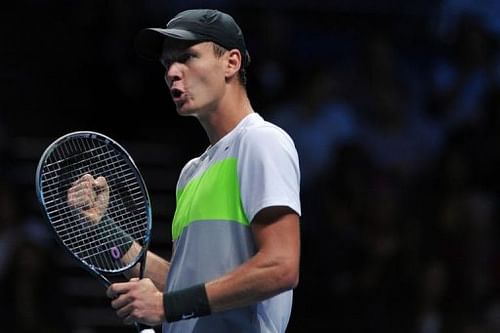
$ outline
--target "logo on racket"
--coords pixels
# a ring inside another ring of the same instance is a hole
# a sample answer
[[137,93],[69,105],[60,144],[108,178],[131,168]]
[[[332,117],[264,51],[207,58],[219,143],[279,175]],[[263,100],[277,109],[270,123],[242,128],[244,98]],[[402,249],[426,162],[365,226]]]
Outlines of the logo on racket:
[[119,249],[115,246],[114,246],[110,249],[112,257],[116,260],[120,259],[121,257],[121,253]]

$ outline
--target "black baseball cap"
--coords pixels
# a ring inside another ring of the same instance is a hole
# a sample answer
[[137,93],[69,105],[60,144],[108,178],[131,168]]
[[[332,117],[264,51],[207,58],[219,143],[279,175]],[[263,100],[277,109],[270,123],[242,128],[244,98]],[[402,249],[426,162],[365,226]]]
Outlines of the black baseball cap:
[[250,63],[250,57],[247,50],[243,34],[239,26],[230,15],[215,9],[193,9],[180,12],[166,24],[166,28],[147,28],[140,31],[137,36],[135,42],[135,47],[139,55],[150,60],[158,60],[161,54],[165,38],[169,38],[186,41],[201,42],[211,41],[229,50],[234,49],[240,50],[242,57],[242,66],[245,67]]

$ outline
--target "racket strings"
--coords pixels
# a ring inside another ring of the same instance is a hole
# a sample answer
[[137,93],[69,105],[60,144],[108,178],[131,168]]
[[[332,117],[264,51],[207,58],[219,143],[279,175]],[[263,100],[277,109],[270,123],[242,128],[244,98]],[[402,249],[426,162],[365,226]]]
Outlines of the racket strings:
[[[61,200],[61,198],[56,197],[52,200],[49,200],[46,204],[54,213],[58,213],[61,215],[59,219],[55,218],[52,223],[57,224],[60,220],[64,221],[67,216],[67,212],[64,208],[68,207],[66,200]],[[133,188],[130,194],[130,198],[133,199],[133,204],[139,211],[145,203],[142,197],[142,193],[140,188]],[[121,210],[126,209],[131,210],[131,208],[126,206],[124,203],[115,203],[114,209],[110,209],[111,207],[109,204],[107,211]],[[113,197],[113,192],[110,196],[110,200],[119,200]],[[75,195],[78,196],[80,192],[76,192]]]
[[[90,138],[79,138],[64,142],[54,150],[44,166],[41,187],[46,199],[45,203],[48,214],[55,231],[61,240],[77,257],[102,270],[111,271],[120,269],[125,265],[121,260],[117,260],[116,250],[131,243],[131,239],[144,244],[148,226],[148,204],[145,199],[147,196],[144,189],[138,181],[135,167],[131,166],[129,161],[113,146],[103,141]],[[94,177],[102,176],[106,178],[110,191],[106,214],[114,223],[126,233],[127,237],[104,229],[103,225],[90,223],[77,209],[68,205],[67,200],[67,192],[73,182],[88,173]]]
[[[103,167],[92,170],[83,170],[83,168],[77,169],[76,170],[79,175],[87,173],[102,174],[106,171],[114,175],[118,175],[118,177],[113,177],[110,182],[109,186],[113,187],[112,182],[129,185],[131,182],[135,182],[134,174],[131,171],[123,176],[131,176],[127,178],[121,177],[124,173],[107,168]],[[48,198],[54,197],[54,200],[46,199],[46,204],[55,211],[61,211],[67,205],[66,200],[59,200],[58,195],[60,191],[60,183],[65,183],[60,180],[56,187],[53,187],[53,194],[50,190],[46,190],[45,193]],[[137,184],[134,188],[130,187],[126,190],[133,193],[129,197],[133,199],[135,204],[139,204],[143,203],[143,195],[140,188]],[[113,200],[111,197],[110,204],[120,202],[119,200]],[[48,182],[43,181],[48,188],[51,185],[46,183]],[[106,156],[103,154],[98,155],[101,157]],[[113,156],[114,158],[119,156]],[[112,196],[115,193],[111,193]],[[69,183],[69,181],[64,182]],[[69,184],[67,185],[69,189]]]
[[[87,218],[73,211],[71,214],[66,214],[66,219],[61,219],[52,224],[56,232],[61,236],[65,236],[69,239],[72,239],[89,231],[99,226],[99,223],[93,224],[87,220]],[[138,238],[132,236],[136,230],[138,232],[143,232],[142,224],[136,221],[143,219],[147,223],[147,216],[145,212],[140,212],[133,214],[126,212],[119,215],[117,211],[112,214],[106,213],[113,221],[119,221],[118,225],[123,229],[127,230],[131,234],[132,238]],[[74,221],[68,222],[69,217]]]
[[[50,188],[53,187],[56,192],[63,179],[67,183],[77,175],[94,172],[100,174],[111,174],[116,177],[112,180],[116,182],[130,179],[134,179],[135,175],[130,168],[124,168],[123,159],[117,154],[112,155],[112,152],[101,151],[102,152],[90,158],[78,160],[70,165],[65,165],[59,161],[51,163],[47,163],[45,167],[47,169],[42,180],[42,184]],[[89,168],[89,164],[96,158],[100,160],[100,166]],[[68,169],[66,173],[61,173],[61,169]],[[46,192],[50,195],[50,191]],[[73,155],[73,158],[78,156]]]
[[[60,235],[61,240],[70,248],[78,253],[81,248],[87,249],[89,247],[98,246],[103,243],[108,243],[115,240],[116,236],[112,234],[103,234],[104,228],[99,225],[91,225],[84,218],[80,218],[80,220],[89,225],[81,229],[72,228],[71,232],[61,233],[56,230]],[[136,221],[128,223],[133,227],[126,229],[129,237],[142,244],[144,240],[143,232],[143,228],[136,225]],[[133,217],[137,219],[147,219],[147,214],[140,214],[143,216],[137,215]],[[100,236],[94,236],[93,233],[98,233]]]
[[[113,234],[104,234],[104,227],[98,225],[86,227],[86,229],[79,233],[72,232],[72,236],[64,235],[68,237],[60,237],[66,245],[78,253],[80,249],[86,250],[89,248],[97,247],[104,243],[109,243],[116,240],[117,237],[121,237]],[[140,243],[143,243],[144,237],[142,228],[136,227],[127,231],[127,235],[131,238]],[[94,236],[94,233],[98,233],[98,236]],[[144,214],[143,217],[147,217]],[[82,241],[86,241],[83,244]]]
[[[50,207],[54,214],[54,219],[52,223],[58,234],[68,234],[72,236],[71,232],[74,231],[74,225],[78,225],[84,223],[90,225],[92,225],[83,216],[79,218],[74,215],[78,213],[76,208],[68,207],[66,203],[59,203]],[[140,196],[142,194],[138,193],[136,200],[134,203],[137,209],[134,209],[135,213],[132,211],[122,203],[116,204],[113,206],[108,206],[106,214],[112,218],[121,221],[120,225],[128,230],[137,227],[138,225],[135,219],[139,217],[134,214],[144,214],[145,204]],[[73,217],[75,220],[71,223],[67,222],[68,217]],[[116,199],[111,196],[110,197],[111,200]],[[128,226],[132,227],[129,229]],[[145,218],[147,218],[146,214]]]

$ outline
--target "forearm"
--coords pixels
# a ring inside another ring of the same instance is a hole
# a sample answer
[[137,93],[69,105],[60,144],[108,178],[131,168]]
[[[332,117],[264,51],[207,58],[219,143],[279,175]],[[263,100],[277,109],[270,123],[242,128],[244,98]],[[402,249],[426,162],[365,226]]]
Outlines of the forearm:
[[[170,267],[170,263],[166,260],[157,255],[150,251],[147,251],[146,266],[144,272],[144,277],[150,278],[159,290],[164,290],[167,275]],[[135,241],[132,246],[122,259],[123,260],[127,260],[131,258],[135,258],[141,250],[143,248]],[[135,266],[126,272],[125,275],[128,278],[139,277],[139,265],[135,265]]]
[[294,288],[298,282],[298,275],[291,265],[277,259],[272,261],[264,258],[263,254],[258,254],[250,260],[233,271],[205,284],[207,295],[209,301],[211,312],[217,312],[249,305],[269,298],[286,290]]
[[252,225],[253,234],[259,249],[254,256],[231,272],[226,274],[215,280],[206,283],[206,290],[211,310],[215,312],[252,304],[266,299],[286,290],[294,288],[298,284],[300,256],[300,237],[298,216],[286,208],[280,207],[275,207],[262,211],[257,215]]

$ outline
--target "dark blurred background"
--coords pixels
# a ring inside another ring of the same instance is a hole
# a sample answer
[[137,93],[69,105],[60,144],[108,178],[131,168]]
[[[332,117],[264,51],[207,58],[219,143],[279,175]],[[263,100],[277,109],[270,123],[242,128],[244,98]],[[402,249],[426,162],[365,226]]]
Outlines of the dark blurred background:
[[143,27],[162,26],[180,10],[197,7],[219,8],[232,14],[243,28],[252,59],[247,88],[255,110],[288,131],[296,143],[302,167],[302,270],[288,332],[481,333],[500,332],[499,162],[500,154],[500,0],[390,1],[348,0],[216,0],[134,1],[106,0],[20,0],[3,2],[0,17],[0,312],[3,332],[97,333],[134,332],[133,328],[124,328],[110,309],[103,287],[62,253],[48,233],[36,200],[34,179],[37,162],[46,146],[58,137],[73,130],[95,130],[111,136],[127,148],[142,171],[151,194],[155,216],[152,249],[165,256],[170,256],[170,223],[174,207],[175,180],[184,162],[205,150],[208,140],[195,118],[178,118],[163,80],[162,66],[139,59],[133,48],[134,36]]

